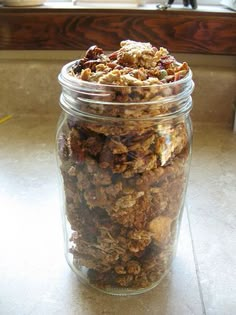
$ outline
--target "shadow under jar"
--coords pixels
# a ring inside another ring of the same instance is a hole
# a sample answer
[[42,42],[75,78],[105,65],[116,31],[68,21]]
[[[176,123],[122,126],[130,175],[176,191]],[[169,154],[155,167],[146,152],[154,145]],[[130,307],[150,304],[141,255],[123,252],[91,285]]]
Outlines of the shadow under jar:
[[189,114],[192,104],[191,94],[194,86],[191,71],[182,80],[164,84],[148,86],[115,86],[92,83],[80,80],[69,75],[71,63],[64,66],[59,76],[59,81],[62,87],[60,103],[63,110],[58,125],[57,137],[58,161],[62,180],[63,204],[62,218],[64,227],[65,251],[67,262],[83,282],[101,291],[115,295],[130,295],[145,292],[157,285],[169,270],[175,253],[183,208],[190,161],[192,132]]

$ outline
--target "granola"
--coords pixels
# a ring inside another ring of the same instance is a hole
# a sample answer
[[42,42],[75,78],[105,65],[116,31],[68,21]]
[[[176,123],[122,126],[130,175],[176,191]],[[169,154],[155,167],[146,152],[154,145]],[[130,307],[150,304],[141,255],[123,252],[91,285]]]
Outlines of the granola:
[[171,82],[179,80],[185,76],[189,69],[187,63],[179,64],[174,57],[169,54],[168,50],[162,47],[158,49],[149,43],[136,42],[131,40],[121,41],[121,47],[118,51],[114,52],[108,56],[104,54],[102,49],[96,46],[92,46],[87,52],[84,58],[81,59],[75,63],[71,70],[71,74],[86,81],[92,82],[96,82],[100,84],[116,85],[121,86],[147,86],[162,83]]
[[[113,93],[103,94],[104,102],[100,101],[100,94],[87,102],[81,101],[80,110],[90,115],[88,119],[82,119],[78,116],[68,114],[58,137],[58,145],[61,171],[64,183],[66,216],[71,230],[69,250],[73,258],[73,264],[79,270],[86,268],[88,280],[94,285],[101,288],[120,288],[139,289],[150,287],[161,279],[169,269],[172,260],[186,184],[186,169],[189,153],[189,131],[184,117],[156,121],[151,118],[171,114],[177,105],[173,101],[170,105],[162,101],[166,96],[178,93],[178,87],[169,87],[168,84],[183,79],[190,71],[186,63],[179,64],[165,48],[158,49],[149,43],[141,43],[128,40],[122,42],[119,50],[107,56],[100,47],[93,46],[87,51],[85,57],[74,63],[69,72],[70,76],[82,81],[93,83],[99,86],[105,86],[105,90]],[[103,120],[103,117],[110,117],[110,120]]]

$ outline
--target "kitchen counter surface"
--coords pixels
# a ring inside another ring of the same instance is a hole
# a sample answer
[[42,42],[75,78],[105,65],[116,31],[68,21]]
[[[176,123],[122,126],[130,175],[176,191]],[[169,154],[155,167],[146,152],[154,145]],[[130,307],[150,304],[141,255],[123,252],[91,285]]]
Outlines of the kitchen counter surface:
[[27,116],[14,116],[0,125],[0,253],[0,315],[119,315],[231,315],[236,313],[236,288],[235,284],[236,274],[236,192],[236,137],[228,126],[218,125],[194,124],[194,137],[193,154],[187,199],[188,207],[184,213],[176,259],[170,272],[158,287],[142,295],[130,297],[116,297],[103,294],[81,284],[66,263],[63,254],[63,243],[60,216],[60,196],[58,186],[54,147],[55,128],[57,117],[51,116],[25,115]]

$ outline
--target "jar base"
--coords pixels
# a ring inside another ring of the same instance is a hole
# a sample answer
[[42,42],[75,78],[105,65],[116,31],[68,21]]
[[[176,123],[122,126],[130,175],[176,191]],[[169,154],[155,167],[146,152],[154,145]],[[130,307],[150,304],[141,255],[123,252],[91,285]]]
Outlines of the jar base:
[[82,283],[89,288],[92,288],[100,292],[104,293],[108,295],[117,296],[132,296],[142,294],[147,292],[151,290],[160,284],[161,281],[165,278],[168,273],[170,269],[167,269],[159,279],[159,280],[146,287],[137,289],[138,288],[114,288],[110,287],[102,288],[95,285],[90,282],[89,281],[86,275],[86,274],[88,270],[86,267],[82,267],[80,271],[69,259],[66,259],[68,264],[72,270],[76,275],[81,283]]

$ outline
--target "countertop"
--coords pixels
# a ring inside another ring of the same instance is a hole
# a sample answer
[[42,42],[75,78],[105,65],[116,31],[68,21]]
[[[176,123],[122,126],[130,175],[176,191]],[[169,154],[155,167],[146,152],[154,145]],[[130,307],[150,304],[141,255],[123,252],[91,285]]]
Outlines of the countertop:
[[187,193],[187,206],[184,213],[177,253],[172,269],[158,287],[142,295],[129,297],[118,297],[105,295],[81,284],[66,263],[63,254],[63,243],[60,213],[60,201],[54,147],[56,116],[42,116],[36,115],[15,116],[0,125],[0,253],[0,315],[116,315],[120,314],[129,315],[232,315],[236,313],[236,255],[236,137],[228,126],[213,124],[194,124],[194,142],[189,185]]

